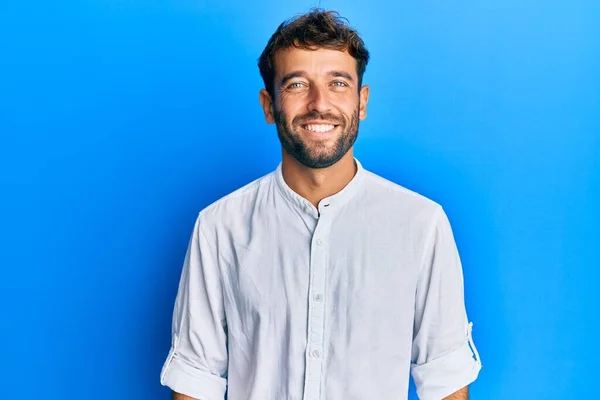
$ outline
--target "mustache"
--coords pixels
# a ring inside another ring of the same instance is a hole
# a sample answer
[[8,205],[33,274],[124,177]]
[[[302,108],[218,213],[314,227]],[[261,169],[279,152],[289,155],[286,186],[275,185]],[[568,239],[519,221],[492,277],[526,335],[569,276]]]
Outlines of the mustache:
[[340,125],[344,123],[343,118],[337,115],[330,113],[321,113],[315,111],[302,115],[296,116],[291,123],[295,125],[300,125],[312,120],[321,120],[329,122],[335,125]]

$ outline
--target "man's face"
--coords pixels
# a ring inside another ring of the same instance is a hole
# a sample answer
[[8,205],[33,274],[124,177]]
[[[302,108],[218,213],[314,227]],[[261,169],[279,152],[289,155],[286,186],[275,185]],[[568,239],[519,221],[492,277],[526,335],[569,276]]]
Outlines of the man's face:
[[359,90],[355,59],[346,52],[326,49],[306,50],[293,47],[277,52],[275,59],[275,68],[276,72],[274,90],[275,96],[272,100],[266,91],[261,91],[261,101],[267,122],[276,124],[278,135],[284,150],[299,162],[310,168],[324,168],[336,163],[351,149],[357,137],[359,120],[366,118],[366,106],[369,90],[366,85]]

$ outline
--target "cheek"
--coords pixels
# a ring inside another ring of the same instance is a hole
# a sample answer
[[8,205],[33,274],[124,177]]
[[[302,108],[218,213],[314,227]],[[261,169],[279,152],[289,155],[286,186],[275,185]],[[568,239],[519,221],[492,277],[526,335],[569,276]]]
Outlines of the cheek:
[[335,104],[337,109],[344,114],[348,116],[351,116],[359,106],[359,98],[357,94],[349,96],[351,95],[340,96],[335,99]]
[[290,109],[301,108],[302,106],[306,106],[306,95],[303,93],[287,93],[283,92],[280,96],[278,101],[279,105],[286,108],[286,109]]
[[347,124],[351,124],[355,114],[359,113],[358,104],[359,103],[352,103],[354,104],[349,104],[343,109],[344,119],[345,119]]
[[295,117],[306,113],[306,109],[291,102],[282,101],[278,106],[279,112],[284,115],[286,120],[290,125]]

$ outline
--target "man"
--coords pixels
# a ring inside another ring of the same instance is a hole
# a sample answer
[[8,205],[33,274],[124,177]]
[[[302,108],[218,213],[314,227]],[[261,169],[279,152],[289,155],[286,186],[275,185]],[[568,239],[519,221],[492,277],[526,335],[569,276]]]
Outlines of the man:
[[222,198],[200,212],[189,244],[174,310],[172,346],[161,373],[161,383],[173,389],[173,399],[228,400],[345,400],[406,399],[410,372],[421,399],[468,399],[468,384],[475,380],[482,367],[472,339],[464,303],[462,269],[449,223],[442,208],[434,202],[365,170],[352,153],[360,120],[366,118],[369,88],[361,82],[369,56],[361,38],[334,12],[315,10],[278,26],[258,61],[266,89],[260,91],[260,101],[267,123],[275,123],[282,146],[282,161],[275,171]]

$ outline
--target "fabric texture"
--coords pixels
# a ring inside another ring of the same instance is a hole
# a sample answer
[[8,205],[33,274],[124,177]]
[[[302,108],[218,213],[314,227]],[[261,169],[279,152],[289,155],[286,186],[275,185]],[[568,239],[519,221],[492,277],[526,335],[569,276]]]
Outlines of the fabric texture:
[[366,170],[356,158],[357,174],[341,191],[320,201],[317,207],[293,191],[284,181],[281,162],[275,170],[215,202],[199,212],[185,258],[173,315],[171,348],[161,372],[161,383],[175,391],[200,400],[268,400],[334,400],[407,399],[409,373],[413,378],[420,398],[426,400],[441,399],[476,380],[481,367],[465,308],[462,267],[448,218],[439,204]]

